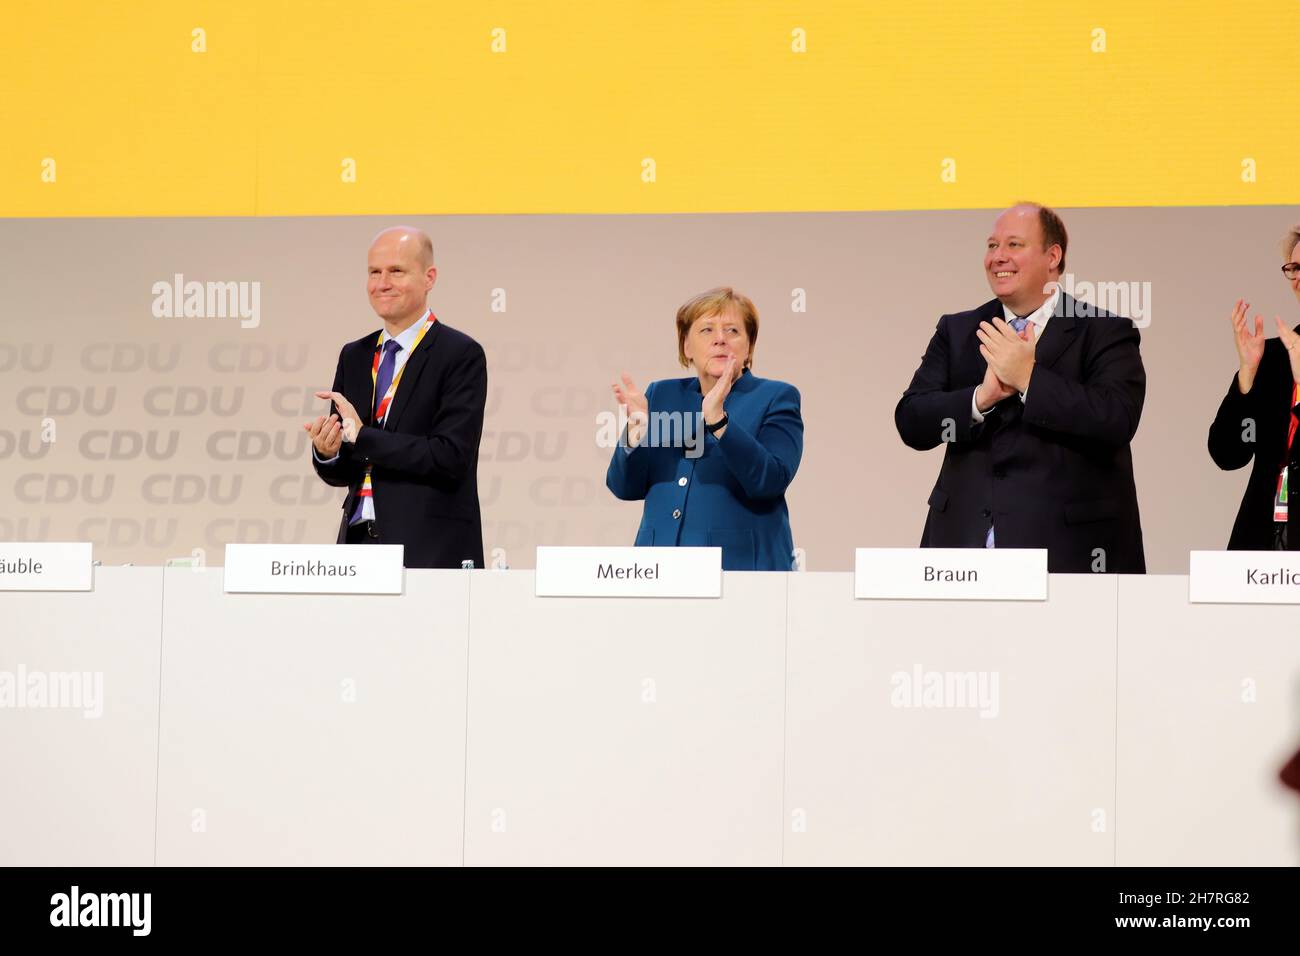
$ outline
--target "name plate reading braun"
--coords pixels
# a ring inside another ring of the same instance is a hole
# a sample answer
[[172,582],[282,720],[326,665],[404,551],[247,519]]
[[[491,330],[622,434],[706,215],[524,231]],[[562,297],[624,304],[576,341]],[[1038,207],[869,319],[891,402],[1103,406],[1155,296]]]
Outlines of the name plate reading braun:
[[623,597],[720,598],[722,586],[721,547],[558,547],[540,546],[536,553],[535,594],[540,597]]
[[1043,549],[1006,549],[858,548],[856,552],[855,599],[1017,600],[1022,602],[1047,600],[1047,551]]
[[1276,551],[1191,551],[1190,556],[1189,603],[1300,604],[1300,553]]
[[326,593],[349,594],[402,594],[404,549],[402,545],[322,545],[228,544],[225,550],[224,587],[225,593]]
[[92,542],[0,542],[0,591],[89,591],[93,589]]

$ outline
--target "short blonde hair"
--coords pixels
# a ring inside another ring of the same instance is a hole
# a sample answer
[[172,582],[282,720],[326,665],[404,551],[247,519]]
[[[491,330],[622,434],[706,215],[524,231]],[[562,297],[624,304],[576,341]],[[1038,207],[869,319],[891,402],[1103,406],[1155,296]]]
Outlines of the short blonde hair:
[[692,297],[677,310],[676,319],[679,344],[679,362],[684,367],[690,367],[684,348],[687,335],[697,319],[733,310],[742,319],[748,340],[749,352],[743,367],[751,367],[759,329],[758,313],[752,301],[746,296],[729,287],[717,287]]
[[1281,248],[1284,259],[1290,260],[1297,244],[1300,244],[1300,223],[1290,229],[1282,241]]

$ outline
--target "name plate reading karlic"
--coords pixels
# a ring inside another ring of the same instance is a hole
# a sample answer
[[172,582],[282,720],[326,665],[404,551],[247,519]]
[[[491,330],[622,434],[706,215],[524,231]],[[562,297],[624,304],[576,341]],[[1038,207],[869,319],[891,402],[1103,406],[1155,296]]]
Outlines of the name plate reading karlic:
[[403,585],[403,563],[404,549],[402,545],[228,544],[225,551],[224,587],[225,593],[327,593],[350,594],[401,594]]
[[1279,551],[1191,551],[1190,556],[1189,603],[1300,604],[1300,553]]
[[536,555],[535,594],[540,597],[624,597],[719,598],[722,589],[721,547],[561,547],[539,546]]
[[858,548],[856,552],[855,599],[1015,600],[1020,601],[1040,601],[1048,599],[1047,550],[1041,549]]

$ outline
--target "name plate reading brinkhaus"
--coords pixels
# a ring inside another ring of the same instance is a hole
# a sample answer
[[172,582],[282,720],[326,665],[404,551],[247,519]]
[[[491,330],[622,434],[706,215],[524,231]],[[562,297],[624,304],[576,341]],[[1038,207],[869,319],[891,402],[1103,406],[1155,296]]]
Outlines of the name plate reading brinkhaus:
[[0,591],[89,591],[93,589],[92,542],[0,542]]
[[540,546],[536,552],[535,596],[574,597],[626,597],[719,598],[722,586],[721,547],[558,547]]
[[402,594],[404,549],[402,545],[228,544],[225,551],[224,586],[225,593],[327,593],[350,594]]
[[1300,604],[1300,551],[1191,551],[1190,556],[1189,603]]
[[1047,600],[1047,553],[1045,549],[1017,549],[861,548],[856,550],[855,599],[1026,600]]

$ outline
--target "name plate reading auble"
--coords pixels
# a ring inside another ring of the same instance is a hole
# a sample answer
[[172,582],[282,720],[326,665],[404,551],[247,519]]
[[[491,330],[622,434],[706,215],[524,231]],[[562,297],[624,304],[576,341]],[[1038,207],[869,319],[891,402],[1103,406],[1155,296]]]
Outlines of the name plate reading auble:
[[1300,553],[1277,551],[1191,551],[1190,556],[1189,602],[1196,603],[1300,604]]
[[855,599],[1017,600],[1047,600],[1047,551],[1043,549],[999,549],[861,548],[856,550]]
[[722,586],[721,547],[555,547],[543,546],[536,549],[535,596],[566,597],[622,597],[719,598]]
[[0,542],[0,591],[90,591],[93,587],[92,547],[91,542]]
[[400,545],[322,545],[228,544],[225,551],[224,587],[225,593],[327,593],[350,594],[402,594],[404,548]]

